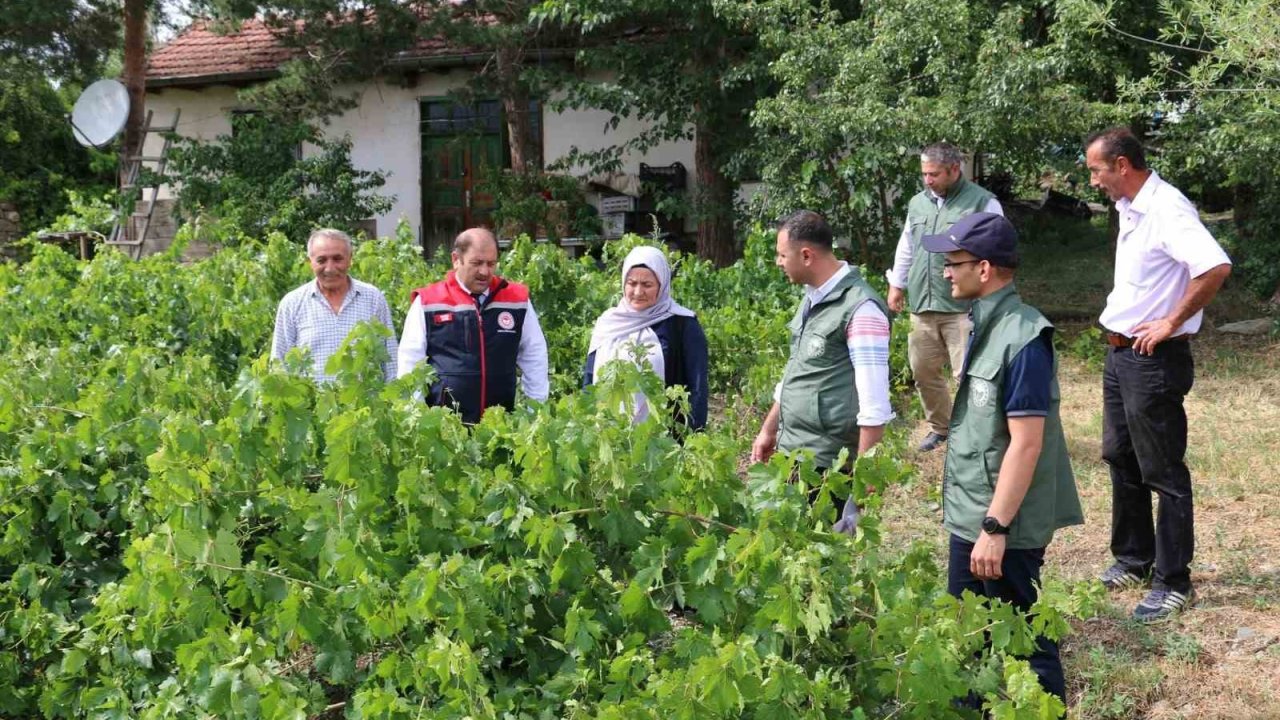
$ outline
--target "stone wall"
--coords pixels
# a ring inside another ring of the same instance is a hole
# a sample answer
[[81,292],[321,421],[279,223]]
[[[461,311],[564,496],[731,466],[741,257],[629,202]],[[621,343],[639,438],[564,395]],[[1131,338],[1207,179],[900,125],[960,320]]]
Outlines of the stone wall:
[[16,205],[8,202],[0,202],[0,241],[7,242],[20,238],[23,234],[20,221],[20,216]]
[[11,244],[23,236],[19,213],[15,204],[7,202],[0,202],[0,259],[10,258],[14,256],[11,250]]

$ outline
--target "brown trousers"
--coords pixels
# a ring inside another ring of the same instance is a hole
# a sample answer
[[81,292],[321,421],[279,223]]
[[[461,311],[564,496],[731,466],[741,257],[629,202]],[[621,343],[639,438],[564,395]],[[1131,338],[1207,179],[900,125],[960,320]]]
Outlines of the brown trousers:
[[949,313],[927,312],[920,314],[911,314],[912,328],[908,338],[908,359],[922,403],[926,420],[932,431],[944,436],[948,434],[951,416],[953,397],[943,367],[949,364],[952,377],[959,380],[972,324],[967,313]]

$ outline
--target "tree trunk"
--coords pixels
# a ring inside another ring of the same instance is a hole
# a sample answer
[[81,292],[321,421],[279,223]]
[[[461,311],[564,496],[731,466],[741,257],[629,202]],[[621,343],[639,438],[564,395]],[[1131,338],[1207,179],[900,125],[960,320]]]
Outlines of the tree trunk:
[[142,150],[145,114],[146,21],[148,0],[124,0],[124,39],[122,80],[128,92],[130,105],[123,136],[119,174],[121,188],[128,180],[129,157],[141,154]]
[[532,167],[534,160],[530,145],[531,125],[529,114],[529,94],[520,79],[522,67],[522,54],[520,48],[505,47],[497,49],[496,58],[499,83],[502,93],[502,101],[507,128],[512,170],[522,175],[538,169]]
[[734,235],[733,214],[734,186],[722,171],[715,152],[712,133],[705,127],[700,126],[695,129],[695,158],[697,186],[695,196],[695,206],[698,222],[696,251],[698,256],[711,262],[717,267],[727,267],[738,259],[739,254]]

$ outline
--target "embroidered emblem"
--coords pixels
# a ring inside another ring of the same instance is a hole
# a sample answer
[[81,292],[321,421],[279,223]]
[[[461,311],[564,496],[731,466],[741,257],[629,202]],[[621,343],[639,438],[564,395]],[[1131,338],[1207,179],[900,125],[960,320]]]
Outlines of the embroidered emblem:
[[515,319],[511,312],[507,311],[504,311],[499,314],[497,322],[500,328],[504,330],[513,330],[515,326]]
[[433,323],[436,325],[440,325],[451,322],[453,321],[454,317],[452,313],[438,313],[433,316]]
[[826,350],[826,343],[824,338],[820,337],[812,337],[808,339],[804,348],[806,358],[815,358],[824,354]]
[[970,386],[970,404],[975,408],[985,408],[990,407],[994,404],[996,392],[994,384],[987,380],[979,378],[972,378]]

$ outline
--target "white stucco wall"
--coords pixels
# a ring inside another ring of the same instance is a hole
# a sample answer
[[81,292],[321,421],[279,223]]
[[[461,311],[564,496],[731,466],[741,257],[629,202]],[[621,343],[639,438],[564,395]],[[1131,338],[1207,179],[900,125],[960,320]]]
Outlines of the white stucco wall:
[[[152,114],[152,125],[158,127],[168,126],[172,121],[175,110],[181,109],[176,133],[185,137],[209,140],[231,133],[231,116],[233,112],[244,107],[236,98],[236,89],[226,86],[215,86],[196,90],[165,88],[149,90],[146,96],[146,107]],[[147,136],[142,155],[154,157],[159,155],[164,139],[158,134],[152,133]],[[171,188],[163,187],[160,193],[161,199],[172,198]],[[154,163],[148,163],[148,167],[155,168]]]
[[[377,80],[362,87],[356,107],[329,121],[322,129],[328,137],[351,136],[353,164],[359,169],[384,171],[388,176],[383,192],[396,198],[390,212],[376,218],[378,235],[391,234],[402,217],[408,221],[417,237],[422,238],[420,109],[420,100],[443,97],[466,82],[468,70],[455,69],[448,71],[421,73],[411,88],[392,80]],[[155,124],[168,124],[175,108],[182,108],[178,134],[209,140],[231,132],[230,116],[233,111],[247,108],[236,99],[237,89],[229,86],[212,86],[193,90],[168,88],[150,90],[147,99],[148,107],[155,112]],[[544,160],[548,165],[564,156],[575,146],[582,150],[597,150],[632,139],[640,133],[644,124],[634,119],[623,119],[616,128],[609,128],[610,114],[600,109],[553,114],[544,110],[542,127]],[[691,186],[695,172],[693,141],[664,142],[644,155],[628,154],[622,158],[622,172],[636,174],[642,161],[652,165],[684,164]],[[160,137],[150,137],[145,154],[152,155],[159,153]],[[160,197],[169,197],[167,190]]]

